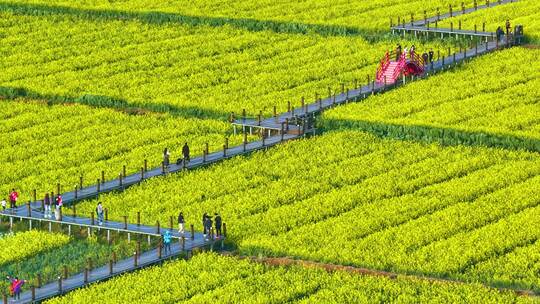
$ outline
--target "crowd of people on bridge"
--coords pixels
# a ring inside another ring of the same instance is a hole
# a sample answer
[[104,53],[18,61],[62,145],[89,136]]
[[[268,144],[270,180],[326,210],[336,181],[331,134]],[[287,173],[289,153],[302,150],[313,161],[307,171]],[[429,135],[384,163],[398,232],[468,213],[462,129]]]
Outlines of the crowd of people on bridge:
[[[176,161],[176,165],[182,165],[182,162],[186,162],[186,164],[190,162],[190,150],[189,146],[186,141],[183,146],[182,149],[182,157],[177,159]],[[164,169],[168,170],[168,169],[170,165],[170,152],[168,148],[165,148],[163,152],[163,162],[162,162]]]

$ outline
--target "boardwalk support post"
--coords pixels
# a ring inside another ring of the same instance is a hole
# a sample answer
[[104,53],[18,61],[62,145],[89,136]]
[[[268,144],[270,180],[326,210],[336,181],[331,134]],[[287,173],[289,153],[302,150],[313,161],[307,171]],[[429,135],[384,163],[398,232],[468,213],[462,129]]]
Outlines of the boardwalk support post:
[[147,159],[144,159],[144,172],[147,172],[147,167],[148,163]]
[[160,229],[161,231],[160,227],[160,223],[158,220],[156,223],[156,228],[157,234],[160,234]]
[[113,273],[113,261],[112,257],[109,261],[109,274],[112,275]]
[[105,183],[105,172],[103,171],[101,171],[101,182],[102,184]]
[[69,274],[67,265],[64,265],[63,268],[63,275],[64,279],[67,279],[68,278],[68,274]]
[[42,287],[42,277],[40,273],[38,273],[37,276],[36,280],[37,282],[37,287],[40,288]]
[[193,241],[195,236],[194,229],[194,225],[192,224],[190,226],[191,234],[191,238]]
[[105,208],[105,221],[108,221],[108,208]]
[[119,175],[119,186],[122,187],[123,185],[123,176],[121,172]]
[[140,219],[141,221],[140,211],[137,211],[137,226],[140,226],[140,221],[141,223]]
[[62,277],[60,276],[58,276],[58,292],[61,293],[62,293]]
[[[35,301],[36,296],[35,291],[35,286],[33,285],[31,285],[31,300],[34,301]],[[6,299],[3,303],[7,303]]]
[[31,217],[31,206],[29,201],[27,204],[27,211],[28,217]]
[[127,230],[127,216],[124,215],[123,217],[124,223],[124,229]]
[[134,260],[134,266],[135,268],[138,267],[138,257],[137,252],[134,252],[134,256],[133,254]]
[[88,282],[89,272],[88,267],[85,267],[84,272],[84,284],[87,284]]
[[142,166],[140,169],[140,180],[142,181],[144,178],[144,169]]
[[226,237],[227,235],[227,228],[226,223],[223,223],[223,236]]
[[97,179],[97,185],[96,183],[97,187],[97,193],[101,192],[100,191],[100,179]]
[[91,212],[91,225],[94,226],[95,224],[95,217],[94,212]]

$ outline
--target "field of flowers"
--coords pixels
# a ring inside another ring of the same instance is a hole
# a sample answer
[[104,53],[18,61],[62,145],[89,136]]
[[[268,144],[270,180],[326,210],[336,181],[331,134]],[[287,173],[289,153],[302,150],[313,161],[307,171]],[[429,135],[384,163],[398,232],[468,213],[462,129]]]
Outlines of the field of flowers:
[[[77,205],[77,213],[90,215],[101,200],[111,220],[134,219],[139,211],[145,224],[165,226],[182,211],[199,232],[202,214],[220,212],[228,229],[227,248],[242,255],[292,258],[399,273],[394,279],[298,266],[277,267],[209,253],[197,254],[188,261],[173,261],[73,292],[48,303],[139,303],[189,302],[194,303],[343,303],[402,302],[527,303],[533,299],[491,288],[527,289],[540,294],[540,135],[539,50],[516,48],[475,59],[457,68],[358,103],[340,107],[325,113],[321,126],[326,133],[189,172],[152,179],[121,192],[105,194]],[[304,95],[308,102],[317,96],[372,79],[383,52],[398,45],[416,45],[418,51],[453,49],[471,42],[457,39],[423,41],[389,35],[390,18],[430,15],[439,7],[444,14],[451,3],[458,11],[462,0],[355,0],[256,1],[81,0],[6,0],[0,2],[0,135],[0,194],[15,188],[21,193],[21,201],[28,201],[34,188],[40,197],[61,183],[62,191],[72,190],[82,174],[85,186],[96,182],[103,170],[107,179],[116,178],[125,164],[129,173],[138,171],[146,158],[150,167],[158,166],[163,148],[170,147],[175,160],[184,142],[189,142],[194,155],[208,142],[211,150],[219,149],[228,135],[232,146],[241,142],[241,136],[232,136],[227,115],[246,109],[250,116],[285,111],[288,102],[297,107]],[[95,235],[85,239],[33,231],[0,237],[0,277],[9,274],[32,280],[39,271],[45,282],[52,281],[66,264],[72,273],[83,271],[88,257],[97,265],[104,264],[114,250],[120,259],[133,252],[135,243],[120,239],[111,246]],[[538,0],[522,0],[517,3],[461,17],[464,29],[485,21],[490,31],[509,17],[514,24],[523,23],[530,42],[539,42]],[[462,281],[413,279],[410,275]],[[470,8],[473,0],[463,1]]]
[[445,11],[450,4],[456,8],[463,3],[468,7],[472,7],[474,0],[439,0],[435,1],[425,0],[396,1],[390,0],[351,1],[341,0],[334,1],[328,0],[286,1],[257,0],[247,2],[229,0],[214,2],[199,0],[179,3],[174,1],[162,0],[153,1],[143,0],[123,0],[119,1],[97,0],[74,1],[70,0],[9,0],[0,5],[0,9],[24,11],[25,13],[36,14],[41,10],[54,11],[68,11],[73,14],[83,14],[91,10],[99,11],[108,17],[118,11],[128,13],[131,18],[142,18],[156,22],[171,22],[186,23],[191,25],[206,24],[217,25],[228,24],[252,30],[270,29],[281,32],[312,32],[318,34],[353,34],[359,32],[364,35],[368,35],[374,32],[385,32],[389,26],[390,18],[408,18],[412,12],[420,19],[425,9],[431,15],[435,15],[436,8]]
[[540,51],[521,48],[514,48],[482,57],[457,69],[443,73],[425,80],[412,83],[405,87],[369,99],[364,102],[349,105],[326,112],[324,126],[329,129],[342,128],[351,128],[369,131],[382,135],[402,138],[425,139],[451,144],[476,143],[514,148],[523,148],[540,152],[540,90],[540,64],[537,59],[540,55]]
[[[228,225],[229,238],[241,252],[252,255],[291,256],[307,259],[409,273],[420,273],[443,277],[458,277],[478,264],[513,252],[534,243],[540,236],[540,231],[534,223],[540,212],[540,160],[536,154],[484,148],[446,147],[382,139],[357,131],[331,132],[315,138],[293,142],[267,152],[258,153],[248,158],[238,158],[206,169],[149,181],[120,193],[104,195],[100,199],[109,210],[111,218],[120,219],[126,214],[133,220],[136,212],[141,210],[143,221],[153,224],[157,220],[168,224],[169,217],[183,211],[196,229],[201,230],[200,218],[203,212],[220,212]],[[77,207],[79,212],[92,212],[96,201],[89,201]],[[481,280],[490,281],[489,274],[484,274]]]
[[[0,143],[0,161],[2,165],[0,172],[0,193],[7,195],[12,188],[16,188],[21,195],[21,203],[32,198],[32,190],[37,189],[41,199],[44,192],[55,191],[57,182],[61,183],[63,191],[72,191],[82,174],[84,184],[95,183],[101,176],[101,171],[105,171],[105,179],[116,178],[122,170],[122,166],[126,164],[128,172],[138,172],[147,158],[149,167],[158,167],[161,161],[163,149],[168,146],[174,159],[179,158],[183,142],[189,142],[194,154],[200,154],[206,142],[210,144],[211,151],[221,149],[225,137],[231,129],[227,122],[214,120],[202,120],[195,118],[181,118],[168,114],[143,113],[145,115],[133,115],[109,109],[100,109],[79,105],[47,105],[46,103],[32,100],[4,101],[0,100],[0,132],[2,139]],[[230,136],[230,144],[241,143],[241,136]]]
[[41,16],[16,15],[0,11],[0,24],[3,34],[0,38],[3,59],[0,63],[0,95],[24,95],[56,101],[76,101],[101,106],[119,107],[132,106],[154,111],[174,113],[179,116],[226,120],[231,111],[239,114],[244,108],[253,116],[262,111],[267,115],[271,114],[275,104],[280,112],[287,110],[287,101],[298,107],[302,95],[311,101],[317,93],[326,95],[330,86],[335,92],[343,82],[349,87],[353,87],[355,78],[364,83],[368,74],[373,76],[383,52],[400,42],[404,45],[415,43],[419,51],[429,47],[445,49],[450,43],[431,42],[425,45],[421,41],[399,41],[396,37],[370,42],[361,37],[307,35],[277,33],[270,31],[249,31],[232,27],[192,26],[170,23],[158,25],[135,20],[78,19],[65,14]]
[[402,303],[448,302],[489,303],[529,303],[533,300],[476,285],[469,285],[435,282],[399,277],[395,279],[380,278],[351,274],[341,271],[329,272],[319,269],[305,268],[296,266],[286,267],[274,267],[211,254],[200,254],[187,261],[170,262],[163,265],[120,277],[73,292],[63,297],[51,300],[46,303],[87,303],[89,298],[93,301],[108,303],[112,299],[119,303],[139,302],[154,303],[210,303],[214,302],[225,303],[381,303],[397,302]]

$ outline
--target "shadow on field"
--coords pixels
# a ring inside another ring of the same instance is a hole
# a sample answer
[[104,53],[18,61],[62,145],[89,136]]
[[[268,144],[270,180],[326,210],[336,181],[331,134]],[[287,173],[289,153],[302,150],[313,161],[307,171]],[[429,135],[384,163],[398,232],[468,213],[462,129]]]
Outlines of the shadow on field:
[[191,106],[179,106],[163,103],[131,103],[125,100],[107,96],[95,95],[86,94],[78,97],[65,96],[50,94],[43,94],[23,88],[7,87],[0,86],[0,98],[12,100],[19,98],[28,98],[45,101],[50,105],[55,104],[73,103],[85,105],[98,108],[107,108],[122,111],[128,114],[143,114],[147,112],[162,113],[166,113],[176,117],[198,119],[210,119],[222,121],[226,121],[230,113]]
[[381,122],[364,121],[362,120],[355,121],[334,119],[324,119],[323,128],[324,131],[339,129],[349,129],[360,130],[371,133],[377,136],[405,140],[421,141],[431,143],[438,143],[442,145],[458,145],[481,146],[518,150],[525,150],[533,152],[540,152],[540,140],[538,139],[509,135],[511,134],[499,134],[477,131],[479,132],[461,130],[452,128],[444,128],[432,126],[420,125],[403,125]]
[[64,6],[41,4],[31,4],[0,2],[0,11],[9,12],[14,14],[34,16],[59,15],[66,15],[89,20],[133,20],[153,24],[177,23],[192,26],[210,26],[214,27],[231,26],[237,28],[255,32],[264,31],[272,31],[277,33],[298,34],[318,34],[324,36],[361,36],[367,39],[378,40],[383,39],[386,32],[379,32],[338,25],[329,25],[309,24],[297,22],[289,22],[266,20],[260,20],[249,18],[214,17],[202,16],[193,16],[176,13],[154,11],[142,12],[137,12],[108,9],[75,8]]

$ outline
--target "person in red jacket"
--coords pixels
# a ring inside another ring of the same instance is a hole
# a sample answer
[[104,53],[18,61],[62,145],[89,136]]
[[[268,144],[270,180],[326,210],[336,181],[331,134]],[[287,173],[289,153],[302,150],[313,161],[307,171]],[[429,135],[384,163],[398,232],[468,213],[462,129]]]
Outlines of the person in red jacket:
[[10,208],[16,208],[16,205],[19,195],[15,190],[16,189],[12,189],[12,191],[9,196],[10,204]]
[[9,276],[7,278],[10,282],[10,291],[14,299],[16,299],[14,298],[20,299],[20,295],[22,287],[26,282],[25,280],[19,280],[18,277],[13,278]]

